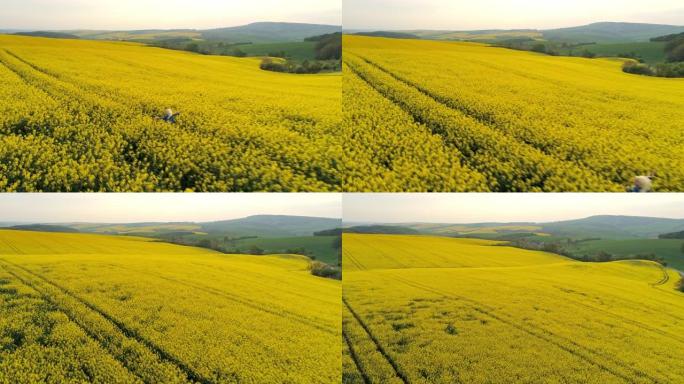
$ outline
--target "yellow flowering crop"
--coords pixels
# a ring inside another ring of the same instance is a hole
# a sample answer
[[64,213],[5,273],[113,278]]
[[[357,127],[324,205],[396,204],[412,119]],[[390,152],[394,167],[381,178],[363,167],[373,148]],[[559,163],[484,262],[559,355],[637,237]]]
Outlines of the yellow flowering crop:
[[[470,43],[409,40],[344,36],[345,76],[343,93],[357,96],[343,98],[345,125],[348,137],[363,137],[365,141],[353,149],[355,158],[369,164],[369,179],[384,174],[389,183],[368,182],[357,176],[348,182],[348,189],[397,191],[408,190],[439,191],[481,190],[483,184],[492,191],[625,191],[635,176],[656,174],[655,189],[661,191],[684,191],[684,137],[681,132],[684,119],[684,80],[646,77],[621,72],[621,60],[555,57]],[[381,157],[372,157],[379,146]],[[439,157],[440,163],[434,164],[433,157]]]
[[0,383],[70,382],[167,383],[339,383],[341,362],[340,333],[340,282],[311,276],[306,258],[292,255],[266,256],[225,255],[202,249],[161,243],[150,239],[83,234],[40,233],[0,230]]
[[675,289],[679,274],[650,261],[625,261],[605,263],[583,263],[552,254],[507,247],[493,241],[413,236],[344,234],[343,330],[344,378],[348,383],[676,383],[684,376],[684,336],[684,294]]
[[[144,46],[130,43],[59,40],[2,35],[0,42],[0,190],[13,191],[325,191],[341,189],[339,166],[342,157],[339,143],[341,74],[297,75],[260,71],[258,59],[205,56]],[[180,112],[175,125],[160,119],[167,108]]]

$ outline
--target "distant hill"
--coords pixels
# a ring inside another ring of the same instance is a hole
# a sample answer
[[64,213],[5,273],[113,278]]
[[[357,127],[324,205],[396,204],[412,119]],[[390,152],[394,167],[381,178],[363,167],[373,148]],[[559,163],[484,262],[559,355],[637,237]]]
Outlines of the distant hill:
[[[380,223],[366,227],[388,228],[388,233],[392,233],[392,228],[400,228],[398,233],[406,229],[421,233],[444,236],[499,238],[513,238],[534,235],[560,237],[583,238],[621,239],[632,238],[656,238],[662,234],[684,231],[684,219],[674,219],[646,217],[603,215],[605,216],[594,216],[582,219],[545,223],[518,222],[514,223],[477,223],[459,224],[437,223],[418,223],[384,224]],[[354,228],[364,228],[364,226],[351,227]]]
[[668,233],[660,235],[659,236],[660,239],[684,239],[684,231],[680,231],[678,232]]
[[51,33],[63,33],[73,35],[83,39],[100,40],[123,40],[147,42],[154,41],[161,41],[173,39],[194,39],[219,40],[228,43],[247,43],[258,44],[284,42],[300,42],[309,37],[341,32],[341,26],[317,24],[270,22],[255,22],[247,25],[203,30],[195,29],[154,29],[119,31],[97,30],[77,30],[51,31]]
[[78,39],[81,37],[68,33],[61,32],[39,31],[32,32],[21,32],[13,33],[16,35],[36,37],[54,38],[65,39]]
[[342,30],[341,26],[316,24],[296,23],[268,22],[255,22],[247,25],[206,30],[201,31],[202,38],[210,40],[214,39],[238,42],[262,43],[292,41],[301,41],[309,37],[335,33]]
[[375,37],[382,37],[400,39],[418,39],[422,38],[417,35],[403,32],[381,31],[374,31],[372,32],[360,32],[354,33],[357,35]]
[[358,35],[397,38],[440,40],[458,40],[492,42],[500,42],[508,40],[525,38],[530,39],[574,43],[616,43],[649,42],[651,39],[684,32],[684,26],[636,23],[612,22],[600,22],[581,26],[546,30],[522,29],[501,30],[497,29],[461,31],[455,30],[406,30],[400,31],[350,32]]
[[162,237],[196,234],[208,234],[225,236],[235,238],[247,236],[254,237],[282,237],[313,236],[315,232],[333,230],[342,226],[341,219],[298,216],[276,215],[256,215],[237,219],[221,221],[197,223],[193,222],[149,222],[127,223],[62,223],[58,225],[50,225],[36,224],[17,226],[22,227],[44,228],[62,232],[78,232],[156,237]]
[[668,42],[680,39],[684,39],[684,32],[681,32],[683,33],[664,35],[666,36],[660,36],[653,38],[650,39],[651,41],[656,42]]
[[543,37],[548,40],[556,40],[574,42],[590,42],[601,43],[624,42],[633,42],[648,41],[652,38],[665,35],[684,32],[684,26],[653,24],[612,22],[601,22],[583,26],[546,30],[543,31]]
[[17,225],[7,228],[8,229],[27,231],[50,232],[60,232],[75,233],[79,232],[77,229],[66,226],[59,225],[37,224],[31,224],[29,225]]
[[225,232],[234,235],[248,235],[264,237],[307,236],[313,235],[316,232],[341,227],[341,219],[298,216],[272,215],[256,215],[243,218],[230,220],[205,223],[201,223],[202,230],[208,232]]
[[609,238],[626,238],[630,237],[643,238],[655,238],[660,234],[684,230],[684,220],[647,217],[619,216],[594,216],[588,218],[577,220],[565,221],[554,223],[546,223],[542,225],[543,231],[562,236],[579,236]]
[[369,225],[367,226],[358,226],[346,228],[342,229],[344,233],[371,234],[419,234],[420,232],[415,229],[406,227],[390,225]]

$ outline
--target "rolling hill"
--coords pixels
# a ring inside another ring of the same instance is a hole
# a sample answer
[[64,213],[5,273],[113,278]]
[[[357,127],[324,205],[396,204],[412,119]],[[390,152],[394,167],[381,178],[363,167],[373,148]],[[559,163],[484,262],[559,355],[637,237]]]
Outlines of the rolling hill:
[[308,37],[342,31],[340,26],[318,24],[273,22],[254,22],[246,25],[211,29],[155,29],[120,31],[92,30],[82,30],[50,31],[60,33],[66,33],[83,39],[102,40],[131,40],[135,41],[146,40],[159,40],[177,38],[184,38],[214,40],[219,40],[236,43],[251,43],[255,44],[266,43],[301,41]]
[[84,234],[45,233],[0,230],[0,382],[199,383],[274,382],[307,383],[340,383],[340,281],[313,277],[308,271],[309,259],[294,255],[264,256],[226,255],[204,249],[168,244],[143,238]]
[[379,224],[409,228],[416,230],[424,234],[455,235],[496,235],[501,233],[522,232],[535,232],[544,233],[556,236],[563,236],[577,238],[595,238],[616,239],[639,238],[656,238],[662,234],[684,230],[684,219],[676,219],[649,217],[600,215],[579,219],[544,223],[524,222],[502,223],[474,223],[460,224],[438,223],[423,223]]
[[521,382],[612,383],[676,383],[684,374],[682,345],[684,328],[684,294],[674,289],[680,275],[649,261],[627,261],[604,263],[581,263],[548,253],[510,248],[491,241],[390,235],[344,234],[343,342],[343,375],[347,384],[376,383],[467,383],[472,384]]
[[248,253],[267,254],[296,253],[305,255],[333,266],[339,264],[339,233],[332,232],[327,236],[314,235],[315,232],[334,230],[341,226],[341,219],[278,215],[256,215],[243,218],[222,221],[199,223],[190,222],[104,223],[83,223],[8,225],[9,229],[45,232],[78,232],[96,234],[138,236],[157,239],[178,244],[198,246],[228,253]]
[[[0,35],[0,107],[5,132],[0,139],[0,191],[66,191],[75,192],[98,191],[243,191],[320,191],[340,189],[339,170],[342,156],[336,143],[345,140],[338,134],[342,76],[339,72],[301,76],[265,71],[260,68],[261,59],[212,56],[152,47],[132,42],[53,39],[8,35]],[[181,113],[174,123],[162,120],[167,107]],[[24,161],[27,155],[36,161]]]
[[538,40],[578,43],[613,43],[648,42],[651,38],[684,32],[684,26],[638,23],[614,22],[599,22],[591,24],[573,27],[543,30],[531,29],[513,29],[509,30],[501,29],[477,30],[410,30],[367,32],[359,32],[355,34],[373,36],[373,32],[379,36],[388,37],[407,38],[411,37],[434,40],[458,40],[494,42],[518,38],[530,38]]
[[257,22],[242,26],[213,29],[200,31],[201,35],[204,39],[217,39],[238,42],[267,43],[289,41],[301,41],[308,37],[321,35],[338,32],[341,32],[341,26],[315,24],[295,23],[265,22]]
[[655,238],[661,234],[680,230],[684,230],[684,220],[680,219],[671,219],[647,217],[617,216],[595,216],[584,219],[565,221],[553,223],[546,223],[542,225],[543,230],[561,236],[584,237],[619,238]]
[[18,32],[14,34],[24,36],[42,37],[48,38],[71,39],[77,39],[81,38],[72,34],[60,32],[34,31],[36,32]]
[[600,22],[587,25],[575,27],[546,30],[543,31],[543,37],[548,40],[553,40],[575,42],[613,43],[622,42],[646,42],[655,37],[684,32],[684,26],[653,24],[612,22]]
[[426,236],[430,235],[437,236],[480,239],[499,241],[526,249],[544,249],[559,253],[580,260],[597,260],[600,254],[609,254],[612,260],[637,259],[658,259],[670,267],[684,271],[684,256],[682,240],[676,237],[684,228],[684,220],[648,217],[599,215],[581,219],[547,223],[483,223],[461,224],[411,223],[384,225],[377,225],[382,228],[389,227],[389,231],[372,233],[392,233],[391,228],[396,228],[397,233],[401,233],[406,228]]
[[239,219],[204,223],[201,224],[202,229],[208,232],[226,232],[237,235],[252,235],[266,237],[299,236],[311,236],[315,232],[322,230],[337,228],[341,226],[341,220],[337,219],[299,216],[267,215],[257,215]]

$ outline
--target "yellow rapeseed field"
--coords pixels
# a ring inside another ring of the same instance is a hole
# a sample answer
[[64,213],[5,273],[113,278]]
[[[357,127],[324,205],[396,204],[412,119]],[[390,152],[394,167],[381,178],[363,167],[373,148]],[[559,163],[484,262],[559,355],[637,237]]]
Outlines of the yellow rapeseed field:
[[206,250],[157,242],[151,239],[97,235],[45,233],[0,230],[0,383],[73,382],[136,383],[339,383],[341,362],[340,333],[340,281],[313,277],[308,271],[308,259],[293,255],[263,256],[225,255]]
[[550,254],[507,247],[495,242],[479,240],[393,235],[366,235],[344,234],[343,382],[348,383],[630,383],[679,383],[684,375],[684,294],[675,289],[679,274],[650,261],[625,261],[605,263],[583,263]]
[[347,150],[356,162],[347,176],[346,189],[361,191],[450,191],[473,190],[512,191],[624,191],[638,175],[656,175],[654,186],[657,191],[684,191],[684,80],[647,77],[621,72],[621,60],[556,57],[471,43],[389,39],[345,35],[343,101],[345,136],[360,139]]
[[[340,128],[341,74],[295,75],[259,70],[259,59],[208,56],[148,47],[132,43],[65,40],[0,35],[0,190],[7,191],[325,191],[341,189],[340,163],[343,156],[338,133]],[[175,125],[161,120],[166,108],[181,112]]]

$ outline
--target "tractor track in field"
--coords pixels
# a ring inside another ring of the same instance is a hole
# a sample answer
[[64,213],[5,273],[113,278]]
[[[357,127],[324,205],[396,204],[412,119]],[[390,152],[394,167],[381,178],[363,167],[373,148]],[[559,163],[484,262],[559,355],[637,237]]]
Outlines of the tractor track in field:
[[[12,266],[54,288],[63,294],[79,303],[98,315],[111,324],[125,337],[135,341],[146,348],[158,358],[162,361],[174,366],[186,377],[187,381],[202,384],[213,384],[215,383],[190,367],[185,363],[151,341],[139,334],[139,332],[130,328],[104,311],[58,284],[38,274],[3,258],[3,262]],[[59,304],[51,300],[49,295],[29,281],[18,276],[18,274],[9,272],[26,284],[40,292],[49,300],[59,306]],[[102,335],[94,335],[98,338]],[[89,334],[94,332],[90,330]]]
[[[603,177],[590,168],[590,165],[585,163],[584,160],[577,162],[573,157],[563,156],[559,156],[554,150],[554,146],[537,142],[533,139],[522,137],[501,128],[505,123],[499,122],[495,114],[489,112],[476,110],[454,100],[443,96],[419,84],[391,71],[374,61],[364,56],[353,54],[368,65],[384,73],[399,82],[416,90],[445,107],[458,112],[476,121],[481,124],[512,138],[517,141],[527,146],[534,148],[542,153],[559,161],[575,164],[596,174]],[[590,157],[592,155],[585,155]]]
[[[363,64],[359,64],[346,61],[345,63],[350,70],[354,74],[372,89],[404,111],[417,123],[425,127],[433,134],[442,138],[445,145],[457,151],[460,155],[462,164],[469,169],[482,173],[483,168],[487,169],[491,165],[481,163],[476,155],[484,152],[492,156],[494,152],[498,153],[497,146],[487,146],[480,142],[485,139],[492,143],[497,143],[499,147],[511,147],[520,153],[516,156],[511,156],[507,161],[514,161],[523,162],[526,167],[549,167],[557,172],[567,172],[571,170],[580,174],[586,174],[596,181],[606,185],[602,189],[609,190],[618,188],[614,181],[608,180],[593,170],[585,167],[581,167],[579,163],[555,157],[541,150],[533,145],[480,122],[476,119],[444,104],[409,84],[405,83],[389,74],[377,69],[382,75],[389,77],[399,85],[407,88],[407,92],[414,92],[443,107],[449,112],[459,114],[464,118],[472,122],[473,126],[463,126],[451,127],[447,124],[433,120],[419,111],[410,110],[411,104],[400,96],[391,94],[387,89],[394,90],[395,86],[385,84],[362,71]],[[507,185],[512,182],[507,175],[499,175],[495,173],[491,176],[496,182],[494,191],[511,191]],[[470,143],[451,138],[451,132],[469,138]],[[537,187],[543,188],[545,178],[535,183]],[[376,68],[359,58],[370,69]],[[400,89],[395,93],[405,92]],[[475,136],[478,140],[474,141]]]
[[[142,116],[146,116],[154,110],[154,106],[150,106],[143,102],[136,102],[135,106],[127,104],[121,100],[130,100],[132,96],[126,95],[122,95],[117,92],[112,92],[112,90],[106,90],[99,86],[87,84],[76,81],[69,77],[41,67],[23,58],[9,50],[5,49],[6,53],[32,69],[50,78],[54,81],[70,86],[80,91],[92,94],[102,99],[117,105],[120,108],[127,110],[131,108],[140,110]],[[113,98],[112,93],[117,96]]]
[[350,352],[351,359],[354,363],[357,370],[360,374],[364,383],[365,384],[371,384],[372,382],[363,368],[360,362],[360,360],[347,333],[343,329],[342,334],[343,338]]
[[[684,337],[656,328],[619,314],[614,313],[610,311],[594,305],[588,304],[582,301],[566,297],[565,296],[564,301],[570,302],[575,305],[582,306],[591,310],[592,311],[597,311],[638,328],[643,331],[647,331],[676,340],[679,342],[684,343]],[[471,279],[481,281],[484,283],[491,283],[489,280],[476,278],[477,277],[468,277]],[[534,289],[534,290],[542,295],[546,293],[544,290]],[[497,284],[513,287],[512,285],[502,282],[497,282]],[[546,282],[551,280],[542,280]],[[555,287],[560,289],[560,287],[555,286]]]
[[393,369],[397,377],[405,384],[410,384],[411,382],[408,377],[403,371],[399,365],[394,360],[389,354],[384,347],[370,329],[360,316],[355,312],[346,299],[347,298],[342,297],[343,304],[345,305],[355,319],[363,329],[368,337],[372,340],[376,347],[378,351]]
[[[43,92],[58,104],[67,105],[68,103],[64,99],[65,94],[69,98],[79,100],[88,106],[88,110],[104,110],[106,116],[114,112],[115,116],[108,118],[114,120],[133,120],[133,118],[143,118],[147,124],[153,124],[158,121],[160,111],[158,106],[143,100],[136,100],[132,103],[127,103],[121,100],[133,100],[132,96],[125,95],[118,91],[108,90],[96,85],[80,83],[66,76],[56,74],[24,59],[7,49],[3,49],[6,55],[12,58],[28,68],[25,73],[14,64],[6,63],[0,54],[0,64],[3,64],[30,86],[37,88]],[[177,122],[178,128],[192,135],[207,135],[211,127],[199,125],[187,120]],[[295,174],[302,174],[302,170],[296,165],[284,162],[281,155],[270,152],[264,155],[268,160],[283,169],[289,169]],[[329,186],[328,176],[317,174],[306,177]],[[90,123],[106,128],[109,124],[103,124],[98,120],[89,115]],[[44,80],[32,74],[27,76],[32,70],[48,78]],[[296,133],[298,138],[303,137],[300,132],[288,131],[292,133]],[[103,102],[113,104],[107,107]],[[112,97],[111,93],[115,94],[118,98]],[[84,97],[81,92],[89,97]]]
[[[433,293],[445,298],[454,300],[461,300],[474,304],[473,309],[478,312],[526,333],[548,343],[552,344],[578,358],[598,367],[607,372],[629,383],[636,383],[631,377],[592,358],[590,355],[596,355],[610,361],[614,364],[623,369],[629,371],[636,376],[644,378],[655,384],[660,383],[660,380],[625,363],[618,361],[563,337],[541,328],[535,327],[537,332],[515,322],[515,320],[509,319],[494,313],[493,309],[486,308],[483,304],[468,298],[446,293],[427,285],[394,275],[395,280],[401,282],[414,288]],[[554,340],[554,338],[560,339],[564,342]],[[564,345],[563,342],[571,345],[571,346]]]
[[656,282],[651,284],[652,288],[653,287],[661,286],[665,284],[669,281],[670,277],[666,269],[661,265],[658,266],[663,274],[663,277],[659,280]]
[[347,249],[346,253],[343,249],[344,257],[343,255],[343,262],[345,261],[344,260],[348,260],[359,270],[366,270],[365,266],[358,261]]
[[220,290],[210,287],[181,280],[148,271],[141,271],[131,268],[120,266],[116,266],[117,268],[155,277],[164,280],[189,287],[217,296],[224,298],[256,310],[268,313],[272,315],[289,319],[306,326],[311,327],[330,334],[335,335],[339,334],[337,330],[321,325],[310,319],[301,316],[295,313],[281,308],[275,309],[265,308],[250,301],[236,297]]
[[18,275],[0,263],[0,268],[13,277],[21,284],[32,289],[39,294],[48,303],[54,306],[54,309],[62,313],[75,326],[79,329],[91,340],[116,361],[128,372],[133,376],[139,379],[143,382],[152,384],[149,380],[145,380],[145,378],[137,373],[130,365],[128,361],[117,356],[113,353],[110,350],[98,336],[94,331],[84,326],[70,313],[62,308],[47,294],[37,287],[34,284]]
[[[19,56],[10,50],[4,49],[5,53],[27,67],[26,72],[28,73],[32,70],[47,78],[48,85],[42,84],[38,84],[30,79],[30,75],[20,73],[20,69],[5,62],[5,66],[23,79],[28,84],[41,90],[57,102],[62,103],[59,96],[66,96],[83,101],[91,107],[96,107],[106,109],[111,109],[111,107],[102,105],[101,100],[114,105],[118,114],[125,115],[134,115],[153,119],[153,114],[156,108],[138,100],[132,104],[127,104],[121,100],[131,100],[130,96],[119,94],[110,90],[106,90],[94,85],[85,84],[43,68]],[[89,95],[100,100],[85,99],[78,92]],[[113,92],[117,97],[112,97]]]

